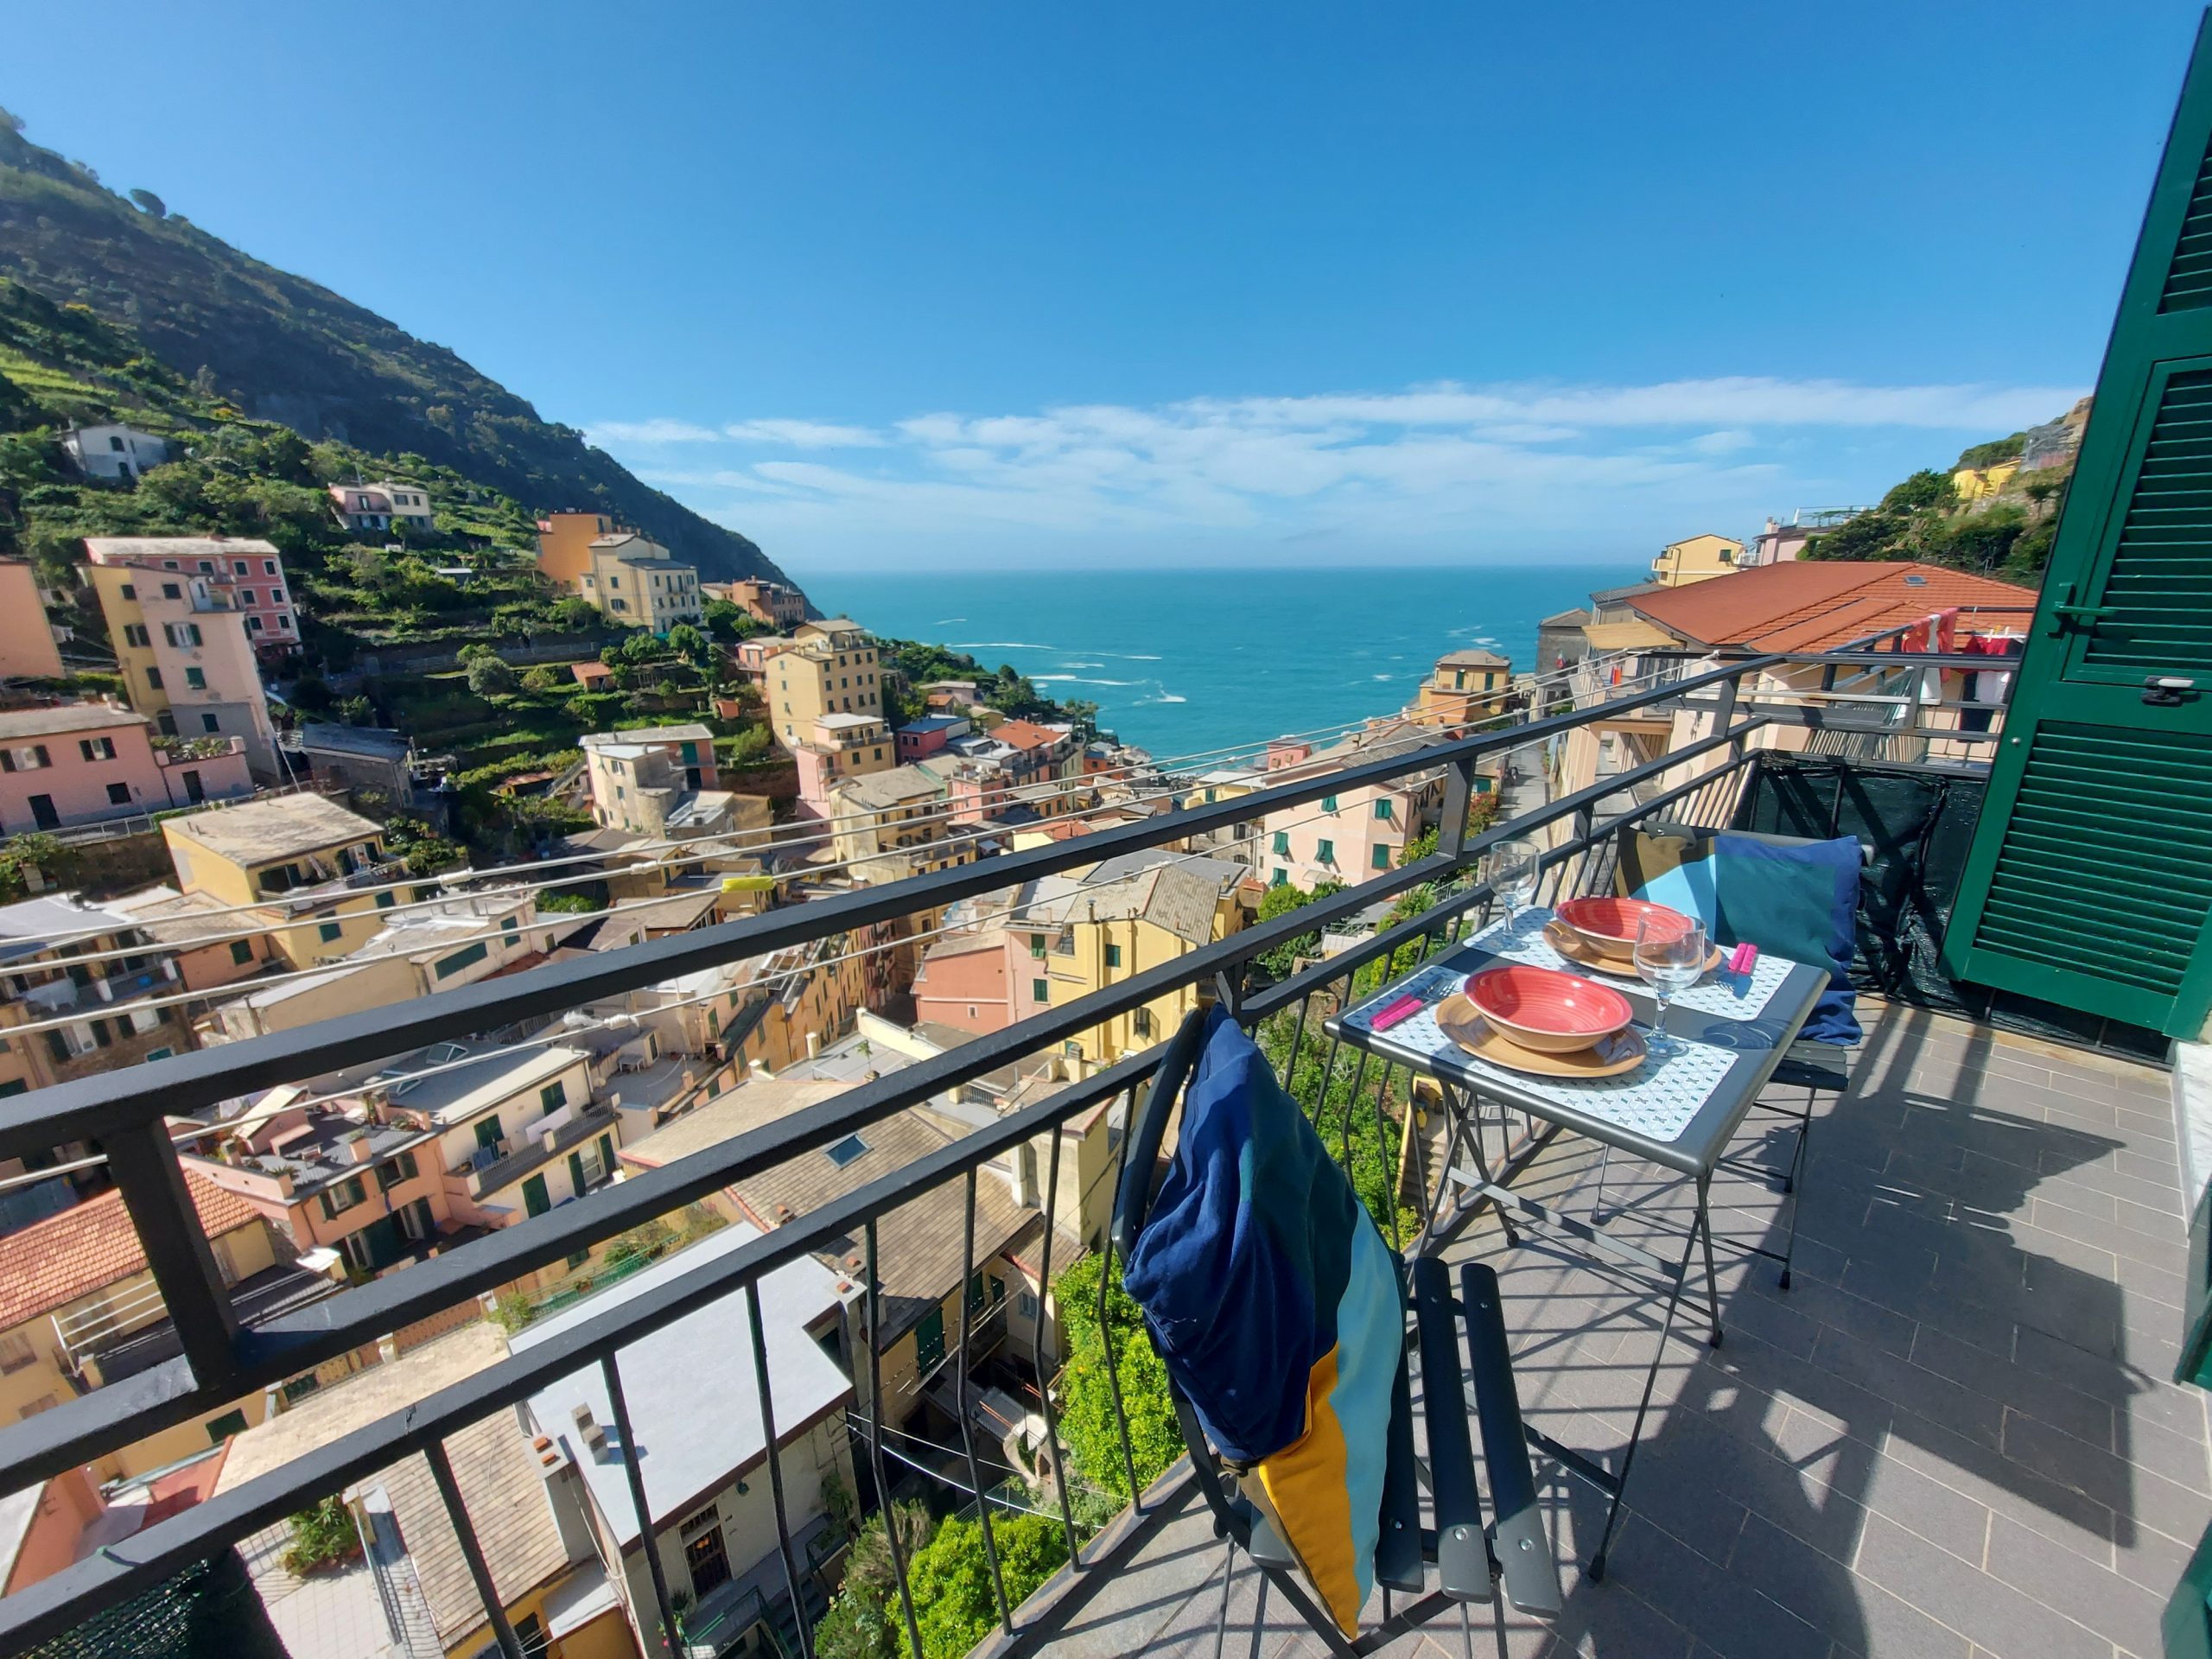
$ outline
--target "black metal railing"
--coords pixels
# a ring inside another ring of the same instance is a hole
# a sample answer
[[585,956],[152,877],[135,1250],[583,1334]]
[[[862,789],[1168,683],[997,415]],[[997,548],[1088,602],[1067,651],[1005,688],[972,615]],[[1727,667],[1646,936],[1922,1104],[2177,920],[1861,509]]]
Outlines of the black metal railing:
[[[1166,996],[1214,996],[1247,1024],[1288,1020],[1287,1082],[1317,1022],[1308,1011],[1349,1000],[1357,980],[1452,945],[1491,905],[1481,856],[1507,837],[1539,837],[1548,898],[1607,883],[1616,831],[1651,817],[1726,823],[1773,716],[1738,704],[1743,678],[1793,659],[1751,657],[1580,710],[1319,772],[1234,800],[1185,808],[1109,831],[784,909],[365,1014],[59,1084],[0,1104],[0,1158],[91,1138],[102,1144],[183,1346],[181,1356],[0,1430],[0,1491],[15,1491],[271,1386],[765,1172]],[[250,1325],[238,1322],[185,1187],[168,1122],[245,1095],[489,1030],[511,1028],[707,968],[750,959],[1141,849],[1162,847],[1438,766],[1448,770],[1434,852],[1238,932],[662,1167],[644,1172],[396,1274]],[[891,1491],[884,1445],[879,1224],[918,1195],[957,1182],[966,1211],[959,1329],[948,1334],[961,1392],[961,1452],[978,1505],[1001,1626],[1014,1630],[966,1390],[972,1343],[992,1308],[971,1306],[977,1172],[1050,1141],[1042,1192],[1043,1284],[1051,1284],[1066,1129],[1074,1119],[1141,1087],[1157,1058],[1153,1051],[1127,1057],[664,1281],[633,1292],[554,1335],[0,1600],[0,1653],[21,1653],[411,1453],[427,1454],[473,1574],[488,1585],[478,1539],[445,1458],[447,1440],[580,1369],[603,1372],[620,1446],[632,1445],[620,1356],[623,1348],[692,1313],[724,1302],[751,1327],[779,1542],[795,1605],[801,1605],[758,1287],[777,1268],[863,1240],[868,1349],[849,1369],[868,1378],[863,1438],[879,1502]],[[1475,834],[1468,813],[1484,760],[1625,712],[1711,694],[1711,734]],[[1278,982],[1254,970],[1260,959],[1317,931],[1421,888],[1421,910]],[[637,1461],[624,1455],[655,1599],[637,1622],[683,1651]],[[1073,1571],[1087,1565],[1065,1473],[1055,1482]],[[919,1652],[898,1528],[886,1529],[899,1588],[899,1614]],[[1113,1402],[1128,1491],[1141,1494],[1117,1376]],[[1053,1470],[1069,1467],[1054,1399],[1041,1389]],[[502,1609],[487,1595],[486,1617],[509,1659],[523,1652]],[[1045,1382],[1046,1306],[1041,1294],[1029,1362]],[[1352,1104],[1331,1126],[1351,1160]],[[1332,1041],[1323,1068],[1323,1094],[1332,1087],[1339,1053]],[[1104,1241],[1100,1313],[1114,1268]],[[1363,1058],[1351,1099],[1367,1103]],[[1379,1125],[1388,1072],[1370,1098]]]

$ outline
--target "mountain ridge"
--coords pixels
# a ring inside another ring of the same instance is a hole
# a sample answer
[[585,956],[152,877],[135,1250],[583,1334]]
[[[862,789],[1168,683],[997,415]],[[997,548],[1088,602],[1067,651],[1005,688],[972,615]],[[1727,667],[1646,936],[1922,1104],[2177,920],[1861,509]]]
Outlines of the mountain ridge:
[[166,365],[253,416],[374,452],[416,454],[495,486],[533,510],[595,507],[635,526],[715,581],[752,575],[791,580],[755,543],[646,485],[571,428],[542,420],[531,404],[459,357],[316,283],[269,265],[195,226],[144,190],[126,198],[104,187],[91,169],[24,139],[15,118],[0,111],[0,270],[60,302],[77,302],[133,330]]

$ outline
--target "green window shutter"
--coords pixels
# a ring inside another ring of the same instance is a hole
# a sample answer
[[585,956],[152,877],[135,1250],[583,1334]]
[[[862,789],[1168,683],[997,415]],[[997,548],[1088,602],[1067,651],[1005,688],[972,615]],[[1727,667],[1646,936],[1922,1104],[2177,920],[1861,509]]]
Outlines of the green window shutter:
[[541,1107],[543,1111],[550,1113],[566,1104],[565,1081],[559,1078],[541,1088],[540,1093]]
[[1377,843],[1372,849],[1371,868],[1378,871],[1385,871],[1390,868],[1389,849],[1386,844]]
[[1290,852],[1289,838],[1286,830],[1274,832],[1272,848],[1274,854],[1282,856],[1288,856]]
[[603,1171],[610,1174],[615,1171],[617,1165],[616,1149],[612,1134],[606,1134],[600,1138],[599,1146]]
[[581,1196],[585,1191],[587,1184],[584,1168],[580,1152],[572,1150],[568,1155],[568,1165],[571,1179],[573,1192]]
[[1374,805],[1374,817],[1377,821],[1389,822],[1392,817],[1392,804],[1388,798],[1376,799]]
[[1049,1003],[1049,981],[1040,978],[1033,980],[1033,1001],[1041,1005]]
[[1332,865],[1336,862],[1332,841],[1325,839],[1319,841],[1317,847],[1317,862],[1325,865]]
[[480,1147],[493,1147],[503,1136],[500,1121],[497,1114],[478,1121],[474,1127],[475,1136]]
[[531,1176],[523,1183],[522,1191],[526,1213],[531,1217],[547,1212],[551,1206],[545,1177],[541,1173]]
[[1122,965],[1121,950],[1118,944],[1108,944],[1105,948],[1105,963],[1109,968],[1116,968]]
[[2212,1007],[2212,37],[2201,35],[2145,215],[1992,768],[1984,810],[1964,868],[1942,951],[1953,976],[2187,1038],[2198,1035]]
[[1321,804],[1324,810],[1330,813],[1338,811],[1338,798],[1333,793],[1322,798]]

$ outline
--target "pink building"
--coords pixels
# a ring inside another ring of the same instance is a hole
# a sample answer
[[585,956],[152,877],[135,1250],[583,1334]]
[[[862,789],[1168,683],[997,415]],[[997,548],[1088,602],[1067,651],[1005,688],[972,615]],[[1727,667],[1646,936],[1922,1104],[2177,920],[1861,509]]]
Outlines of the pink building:
[[897,760],[904,765],[941,752],[956,738],[969,734],[973,723],[966,718],[942,715],[925,716],[895,730]]
[[86,702],[0,712],[0,835],[57,829],[214,801],[246,798],[254,792],[243,741],[235,737],[155,739],[148,717],[113,704]]
[[246,637],[258,656],[286,655],[297,649],[301,639],[293,598],[278,550],[264,539],[228,537],[150,537],[87,538],[86,544],[92,563],[182,572],[207,578],[228,588],[232,608],[244,614]]

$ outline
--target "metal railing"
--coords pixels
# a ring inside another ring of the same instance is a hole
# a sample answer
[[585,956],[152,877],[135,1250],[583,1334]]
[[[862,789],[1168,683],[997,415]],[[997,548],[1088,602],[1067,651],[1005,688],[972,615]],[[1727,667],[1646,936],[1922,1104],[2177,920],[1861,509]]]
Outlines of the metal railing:
[[[181,1357],[0,1429],[0,1491],[14,1491],[273,1385],[908,1109],[1028,1056],[1052,1053],[1106,1021],[1168,996],[1211,995],[1245,1023],[1291,1022],[1285,1079],[1296,1073],[1317,999],[1344,1004],[1358,982],[1453,943],[1491,905],[1478,861],[1498,841],[1541,831],[1552,896],[1609,882],[1615,832],[1645,817],[1726,823],[1773,716],[1738,703],[1741,682],[1787,659],[1770,655],[1732,663],[1585,709],[1426,746],[1102,832],[442,993],[414,1002],[74,1080],[0,1103],[0,1158],[89,1138],[102,1143],[185,1350]],[[643,1172],[407,1268],[248,1327],[239,1324],[184,1185],[168,1122],[270,1088],[491,1030],[514,1027],[725,963],[759,957],[1128,853],[1183,842],[1334,794],[1443,766],[1446,795],[1434,852],[1243,930],[658,1168]],[[0,1653],[19,1653],[414,1452],[427,1454],[479,1587],[491,1582],[443,1451],[453,1434],[585,1368],[602,1372],[620,1446],[632,1445],[619,1355],[628,1344],[717,1303],[750,1326],[780,1550],[793,1591],[799,1580],[762,1327],[760,1282],[776,1268],[861,1241],[866,1342],[850,1369],[865,1376],[866,1455],[878,1502],[890,1491],[884,1452],[879,1222],[919,1195],[958,1182],[967,1213],[960,1287],[974,1284],[978,1172],[1034,1147],[1043,1163],[1039,1284],[1052,1284],[1065,1143],[1073,1120],[1140,1087],[1158,1055],[1129,1054],[911,1163],[608,1306],[526,1348],[0,1600]],[[1711,734],[1475,834],[1467,830],[1481,762],[1630,709],[1712,693],[1715,716]],[[1419,888],[1426,906],[1280,982],[1254,970],[1260,959],[1317,931]],[[963,1287],[958,1331],[948,1331],[970,1492],[986,1491],[968,1390],[975,1341],[994,1309],[969,1306]],[[638,1463],[625,1458],[656,1604],[635,1617],[682,1650]],[[1014,1630],[985,1501],[980,1506],[1001,1625]],[[1054,1481],[1074,1570],[1087,1570],[1065,1478]],[[888,1529],[903,1618],[918,1652],[897,1528]],[[1043,1407],[1056,1471],[1069,1466],[1050,1390]],[[487,1594],[486,1611],[503,1652],[520,1659],[513,1630]],[[1028,1357],[1040,1383],[1046,1377],[1041,1296]],[[1128,1491],[1142,1491],[1112,1378]],[[1351,1162],[1351,1107],[1335,1133]],[[1338,1053],[1331,1043],[1321,1087],[1333,1088]],[[1352,1090],[1360,1100],[1370,1062],[1361,1059]]]

